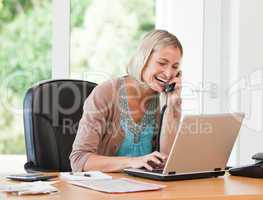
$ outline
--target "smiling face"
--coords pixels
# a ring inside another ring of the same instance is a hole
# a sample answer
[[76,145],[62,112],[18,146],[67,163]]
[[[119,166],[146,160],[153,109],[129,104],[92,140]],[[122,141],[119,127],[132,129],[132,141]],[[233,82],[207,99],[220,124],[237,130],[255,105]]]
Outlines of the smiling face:
[[165,86],[168,82],[168,84],[174,83],[180,70],[179,66],[181,61],[181,53],[179,49],[172,46],[167,46],[169,47],[164,47],[154,51],[149,58],[149,59],[143,71],[142,72],[142,78],[145,83],[153,90],[160,93],[164,91]]

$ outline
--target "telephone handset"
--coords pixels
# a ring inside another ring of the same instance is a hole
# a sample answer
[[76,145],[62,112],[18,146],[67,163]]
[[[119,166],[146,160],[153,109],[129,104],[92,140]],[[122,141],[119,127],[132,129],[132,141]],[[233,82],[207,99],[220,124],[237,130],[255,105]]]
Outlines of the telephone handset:
[[[157,146],[156,150],[160,152],[160,138],[162,126],[164,113],[167,107],[167,100],[166,98],[166,102],[164,106],[162,107],[160,115],[160,121],[158,133],[157,138]],[[173,84],[166,84],[165,87],[164,92],[167,93],[174,91],[174,90],[176,83],[171,83]]]
[[241,176],[257,178],[263,178],[263,153],[258,153],[254,155],[253,154],[252,159],[256,160],[255,161],[255,163],[253,164],[241,167],[238,167],[230,168],[229,171],[230,174],[236,176]]
[[[172,83],[170,84],[166,84],[165,87],[164,92],[166,93],[174,91],[174,90],[176,83]],[[181,71],[179,71],[176,76],[178,79],[181,75]]]
[[166,93],[174,91],[175,83],[171,83],[173,84],[167,84],[165,87],[164,92]]

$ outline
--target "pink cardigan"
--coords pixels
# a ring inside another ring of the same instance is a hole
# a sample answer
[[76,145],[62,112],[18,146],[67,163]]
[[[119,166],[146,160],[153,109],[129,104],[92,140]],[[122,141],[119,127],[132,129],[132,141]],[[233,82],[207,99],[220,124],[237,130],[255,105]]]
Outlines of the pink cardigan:
[[[121,80],[118,78],[104,83],[95,87],[91,94],[86,100],[84,104],[84,111],[81,119],[79,123],[79,126],[75,140],[73,144],[73,148],[70,157],[71,167],[73,171],[83,171],[85,164],[89,158],[90,154],[96,154],[110,156],[114,156],[122,143],[125,136],[124,131],[120,127],[119,93],[121,85]],[[156,142],[156,137],[154,137],[153,144],[154,149]],[[157,116],[157,123],[159,123],[159,120]]]

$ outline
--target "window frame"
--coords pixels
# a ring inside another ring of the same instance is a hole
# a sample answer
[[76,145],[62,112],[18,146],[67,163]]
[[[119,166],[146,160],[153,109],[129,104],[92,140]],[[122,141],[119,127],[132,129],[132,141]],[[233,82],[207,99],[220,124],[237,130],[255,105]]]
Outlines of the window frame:
[[52,0],[52,79],[65,79],[69,78],[70,70],[70,15],[70,0]]

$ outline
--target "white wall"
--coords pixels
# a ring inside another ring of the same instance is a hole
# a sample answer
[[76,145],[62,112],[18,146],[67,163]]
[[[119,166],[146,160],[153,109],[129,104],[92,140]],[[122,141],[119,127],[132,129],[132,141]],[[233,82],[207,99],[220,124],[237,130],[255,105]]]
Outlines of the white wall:
[[203,47],[203,5],[202,0],[160,0],[156,0],[156,12],[157,16],[156,19],[156,28],[163,29],[167,30],[176,35],[182,44],[184,52],[182,65],[184,88],[183,103],[184,113],[200,113],[201,111],[200,98],[199,93],[193,91],[198,89],[202,81],[203,65],[203,59],[202,55]]
[[238,111],[245,112],[246,116],[237,141],[234,152],[236,155],[233,161],[234,164],[240,165],[252,163],[251,156],[257,152],[263,152],[263,106],[262,108],[263,100],[262,96],[263,86],[263,38],[262,40],[263,32],[263,11],[263,0],[222,0],[221,3],[222,8],[221,17],[221,76],[222,92],[221,111],[230,112]]
[[215,82],[218,87],[218,94],[217,98],[208,98],[206,92],[198,96],[193,95],[192,101],[188,100],[188,104],[182,106],[191,108],[191,103],[194,110],[198,106],[197,112],[203,112],[207,113],[216,112],[227,112],[240,111],[245,112],[246,116],[233,152],[230,163],[234,165],[246,164],[253,162],[250,158],[255,152],[263,152],[263,62],[263,0],[258,0],[157,0],[157,28],[163,28],[168,30],[178,36],[182,43],[185,50],[183,66],[183,75],[184,82],[191,84],[196,88],[201,81],[204,90],[206,83]]
[[240,164],[251,163],[250,157],[257,152],[263,152],[263,92],[263,21],[263,0],[239,0],[239,20],[238,27],[239,31],[238,42],[239,49],[238,58],[238,81],[243,83],[241,90],[239,102],[240,104],[240,109],[246,113],[246,120],[244,121],[244,125],[241,131],[240,144]]

